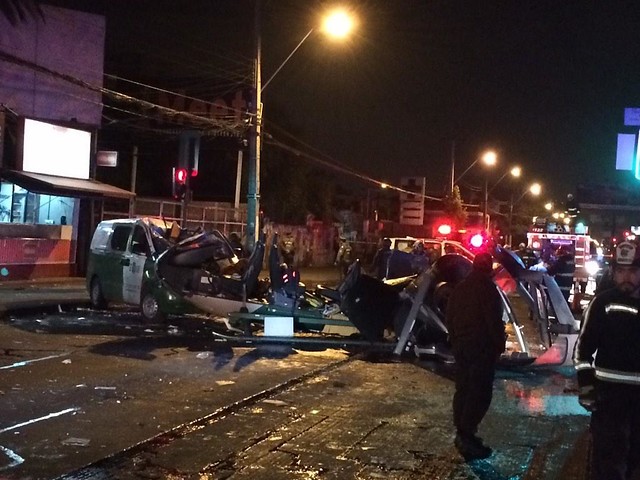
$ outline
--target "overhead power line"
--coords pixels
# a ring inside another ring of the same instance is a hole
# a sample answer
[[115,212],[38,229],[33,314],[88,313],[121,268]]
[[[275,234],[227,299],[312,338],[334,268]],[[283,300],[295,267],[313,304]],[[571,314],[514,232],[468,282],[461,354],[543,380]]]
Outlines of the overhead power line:
[[[248,127],[247,123],[232,122],[201,116],[160,105],[106,88],[95,86],[79,78],[53,70],[30,61],[0,50],[0,60],[9,63],[21,66],[51,77],[59,79],[88,90],[102,94],[111,99],[135,105],[145,110],[145,113],[134,112],[103,104],[104,107],[147,118],[157,118],[149,114],[149,110],[158,114],[168,115],[178,119],[189,120],[203,129],[212,128],[234,135],[243,134]],[[401,188],[379,180],[350,168],[338,164],[334,159],[324,160],[277,140],[265,133],[266,142],[301,157],[335,171],[352,176],[365,182],[407,194],[416,195],[416,192]],[[137,82],[126,80],[139,85],[212,105],[214,104],[194,97],[190,97],[173,92]],[[442,198],[426,195],[422,195],[424,199],[442,201]],[[125,80],[114,75],[105,75],[111,78]],[[298,140],[302,144],[317,151],[314,147]],[[292,134],[286,134],[297,140]],[[241,113],[248,115],[245,111]]]
[[180,119],[189,120],[196,126],[203,128],[212,128],[237,134],[243,132],[247,127],[245,123],[239,124],[208,117],[204,117],[163,106],[102,87],[97,87],[85,81],[71,75],[64,74],[21,58],[4,51],[0,49],[0,60],[9,63],[21,66],[43,74],[104,95],[112,99],[136,105],[141,108],[151,110],[157,113],[182,118]]

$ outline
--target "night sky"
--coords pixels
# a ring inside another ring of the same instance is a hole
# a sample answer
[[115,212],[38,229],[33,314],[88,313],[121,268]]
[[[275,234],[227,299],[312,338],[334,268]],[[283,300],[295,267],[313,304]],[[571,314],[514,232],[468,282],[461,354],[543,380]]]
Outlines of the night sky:
[[[399,186],[400,176],[427,176],[427,191],[440,196],[447,187],[454,141],[457,173],[461,173],[486,147],[497,150],[500,164],[490,176],[495,180],[516,162],[523,167],[522,185],[535,179],[545,186],[545,199],[560,200],[582,182],[631,182],[630,173],[615,173],[616,134],[633,131],[623,125],[623,108],[640,106],[640,3],[627,1],[514,0],[496,1],[359,0],[351,5],[358,17],[358,28],[345,44],[330,43],[319,34],[312,34],[263,93],[265,130],[280,141],[299,148],[303,141],[314,155],[370,177]],[[183,87],[204,96],[218,95],[250,82],[254,16],[252,0],[131,1],[117,0],[84,2],[67,0],[45,2],[107,15],[107,44],[105,72],[172,90]],[[263,0],[262,42],[263,50],[263,80],[267,80],[315,22],[321,1]],[[220,141],[212,147],[217,178],[227,178],[235,173],[234,149]],[[482,170],[478,165],[464,178],[470,183],[482,183]]]

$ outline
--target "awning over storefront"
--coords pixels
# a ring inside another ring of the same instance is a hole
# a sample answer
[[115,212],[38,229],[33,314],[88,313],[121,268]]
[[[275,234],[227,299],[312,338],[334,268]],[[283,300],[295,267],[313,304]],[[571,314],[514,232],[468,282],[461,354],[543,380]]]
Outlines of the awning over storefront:
[[136,195],[129,191],[91,179],[81,179],[49,175],[36,173],[4,169],[0,171],[0,176],[4,179],[21,187],[31,192],[51,195],[84,198],[123,198],[130,199]]

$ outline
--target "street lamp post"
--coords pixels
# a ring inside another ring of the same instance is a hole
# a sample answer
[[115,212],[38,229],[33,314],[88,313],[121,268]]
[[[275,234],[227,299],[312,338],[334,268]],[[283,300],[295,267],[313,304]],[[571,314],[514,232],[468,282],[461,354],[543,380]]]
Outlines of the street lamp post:
[[372,199],[371,194],[373,191],[375,194],[375,202],[376,207],[373,211],[375,215],[374,216],[374,222],[378,222],[379,206],[380,194],[380,190],[385,190],[390,186],[382,181],[378,185],[379,189],[367,188],[366,206],[364,222],[363,231],[365,235],[369,232],[370,228],[371,216],[372,209],[371,208]]
[[489,195],[505,177],[510,174],[511,176],[515,178],[519,178],[521,176],[522,172],[521,168],[519,166],[515,166],[510,169],[506,171],[505,172],[493,185],[489,191]]
[[[488,225],[488,172],[485,172],[484,198],[483,207],[483,228],[486,232],[489,230]],[[494,166],[497,162],[497,155],[492,151],[486,151],[482,156],[482,160],[485,165],[490,166]]]
[[[246,244],[249,251],[253,250],[259,233],[260,167],[262,117],[263,110],[262,105],[262,92],[300,47],[315,30],[313,27],[302,39],[263,85],[261,77],[261,65],[262,61],[261,46],[260,16],[261,10],[261,0],[256,0],[254,20],[255,24],[255,52],[254,75],[254,93],[250,107],[251,125],[249,136],[249,155],[248,170]],[[352,20],[343,10],[336,10],[325,17],[322,30],[329,35],[338,38],[346,37],[352,27]]]
[[[481,160],[486,166],[491,167],[497,163],[497,155],[493,150],[488,150],[474,160],[458,177],[454,179],[455,166],[452,153],[452,167],[451,174],[452,182],[451,187],[452,191],[455,186],[462,178],[472,168]],[[488,174],[485,174],[484,196],[483,207],[483,228],[487,230],[487,222],[488,214],[487,209],[489,188],[488,190]]]
[[[489,195],[496,187],[506,176],[510,174],[513,178],[520,178],[522,171],[519,166],[514,166],[505,172],[495,183],[489,190],[488,187],[488,174],[485,178],[485,185],[484,194],[485,192],[484,201],[484,209],[483,222],[485,222],[488,217],[487,210]],[[489,226],[485,223],[484,227],[488,232]]]
[[489,173],[485,172],[484,198],[483,201],[483,230],[488,232],[489,229],[487,224],[488,214],[488,174]]
[[529,188],[524,191],[517,200],[514,201],[514,196],[512,191],[509,207],[508,232],[507,244],[512,246],[512,234],[513,212],[514,206],[522,200],[527,193],[529,193],[535,196],[540,195],[542,188],[540,184],[536,182],[530,185]]

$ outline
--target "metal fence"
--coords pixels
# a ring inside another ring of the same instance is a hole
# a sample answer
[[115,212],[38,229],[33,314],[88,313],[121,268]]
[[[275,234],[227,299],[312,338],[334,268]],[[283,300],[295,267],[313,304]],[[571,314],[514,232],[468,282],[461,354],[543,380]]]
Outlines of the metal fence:
[[[275,233],[281,237],[292,237],[295,244],[295,264],[301,266],[325,266],[333,264],[336,254],[337,231],[335,226],[318,221],[307,221],[306,225],[286,225],[270,222],[265,225],[265,232],[267,236],[267,245],[271,245]],[[182,226],[182,202],[161,198],[139,197],[130,204],[128,200],[113,199],[97,202],[94,217],[95,225],[100,221],[119,218],[152,217],[165,219],[169,223],[175,221]],[[189,202],[186,215],[187,223],[186,228],[192,230],[199,228],[205,231],[218,230],[227,236],[233,232],[238,233],[243,240],[245,236],[247,214],[246,205],[242,205],[237,210],[232,203],[216,202]],[[369,262],[375,250],[375,245],[359,242],[354,246],[359,259]]]
[[[241,205],[237,210],[233,204],[221,202],[191,202],[187,205],[186,220],[186,225],[180,225],[189,229],[196,229],[209,230],[216,229],[227,235],[235,231],[243,237],[246,224],[246,205]],[[140,197],[130,203],[126,200],[120,200],[116,199],[99,202],[99,209],[96,213],[97,221],[119,218],[138,217],[151,217],[162,218],[169,222],[175,221],[180,224],[182,223],[182,202],[160,198]]]

